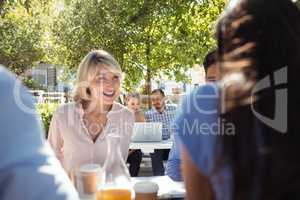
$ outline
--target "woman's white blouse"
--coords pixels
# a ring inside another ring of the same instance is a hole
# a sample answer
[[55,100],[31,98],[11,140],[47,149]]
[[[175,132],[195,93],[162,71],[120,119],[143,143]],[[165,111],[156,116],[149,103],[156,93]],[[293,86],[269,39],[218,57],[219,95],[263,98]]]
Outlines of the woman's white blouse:
[[114,103],[111,110],[107,115],[107,123],[99,136],[94,143],[83,121],[84,110],[83,109],[81,103],[70,103],[61,106],[54,114],[50,126],[49,131],[48,140],[54,151],[57,157],[66,171],[75,169],[86,163],[96,163],[102,166],[106,158],[107,148],[107,135],[111,133],[122,136],[120,145],[122,154],[125,160],[127,159],[128,151],[134,123],[134,114],[125,107],[118,103]]

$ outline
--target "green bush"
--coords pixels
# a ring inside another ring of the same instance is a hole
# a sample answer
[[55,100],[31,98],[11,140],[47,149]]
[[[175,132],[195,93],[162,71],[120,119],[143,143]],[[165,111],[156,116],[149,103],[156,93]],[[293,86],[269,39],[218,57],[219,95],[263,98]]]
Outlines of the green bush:
[[44,103],[42,104],[38,104],[37,107],[37,111],[40,116],[44,126],[45,133],[46,139],[47,137],[51,120],[54,112],[57,108],[60,105],[57,103]]
[[23,84],[27,87],[34,90],[45,90],[47,89],[43,86],[34,81],[33,79],[28,77],[24,77],[23,80]]

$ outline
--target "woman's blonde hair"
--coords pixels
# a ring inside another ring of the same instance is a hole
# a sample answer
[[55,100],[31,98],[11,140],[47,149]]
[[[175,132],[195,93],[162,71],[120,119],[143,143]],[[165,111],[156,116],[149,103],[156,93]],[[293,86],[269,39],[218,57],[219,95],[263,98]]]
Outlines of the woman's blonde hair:
[[98,74],[99,68],[99,66],[105,67],[110,70],[110,71],[119,75],[120,76],[122,75],[122,71],[119,64],[118,63],[112,55],[107,52],[103,50],[93,50],[86,55],[81,62],[78,69],[76,82],[74,96],[73,98],[75,102],[90,101],[90,94],[89,83],[95,79]]

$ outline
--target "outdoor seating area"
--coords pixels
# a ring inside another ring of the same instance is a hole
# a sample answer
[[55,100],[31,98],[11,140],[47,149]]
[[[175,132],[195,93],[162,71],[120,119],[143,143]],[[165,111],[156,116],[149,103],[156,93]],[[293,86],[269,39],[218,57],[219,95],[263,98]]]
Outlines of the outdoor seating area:
[[35,100],[37,104],[52,103],[57,103],[62,104],[68,102],[67,99],[66,94],[62,92],[46,92],[42,90],[31,90],[30,92],[35,99]]

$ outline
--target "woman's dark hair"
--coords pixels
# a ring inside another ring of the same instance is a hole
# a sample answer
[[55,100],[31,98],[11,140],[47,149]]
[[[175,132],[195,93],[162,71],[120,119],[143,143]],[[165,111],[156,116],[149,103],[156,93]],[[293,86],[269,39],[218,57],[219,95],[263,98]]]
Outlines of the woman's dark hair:
[[207,73],[209,67],[216,63],[217,59],[217,52],[218,51],[214,50],[210,52],[205,56],[203,63],[203,66],[206,73]]
[[[300,199],[300,159],[298,154],[300,145],[299,107],[300,103],[299,93],[300,57],[300,13],[297,7],[289,0],[241,0],[231,2],[218,24],[217,30],[218,48],[218,57],[223,86],[221,92],[225,101],[225,108],[221,108],[224,112],[220,115],[226,123],[232,123],[235,128],[235,136],[226,136],[226,126],[222,130],[224,136],[220,137],[220,141],[223,146],[223,159],[233,167],[234,182],[233,189],[234,199],[246,200],[251,199],[259,200],[272,199]],[[271,124],[257,118],[254,112],[259,113],[267,118],[272,119],[284,114],[285,105],[287,110],[287,114],[282,121],[275,121]],[[254,95],[252,93],[263,82],[265,87]],[[279,102],[275,99],[283,98],[288,90],[288,101]],[[283,106],[280,114],[275,112],[277,108]],[[284,121],[287,117],[287,129],[285,129]]]

